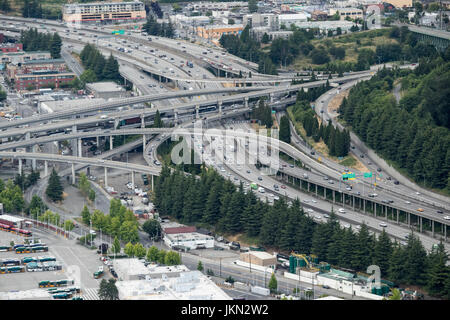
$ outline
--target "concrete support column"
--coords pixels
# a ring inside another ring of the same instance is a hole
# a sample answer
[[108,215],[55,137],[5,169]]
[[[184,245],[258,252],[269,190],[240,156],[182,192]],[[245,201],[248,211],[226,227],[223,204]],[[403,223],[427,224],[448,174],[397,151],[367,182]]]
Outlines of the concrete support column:
[[113,136],[110,136],[110,141],[109,139],[110,145],[110,150],[114,149],[113,148]]
[[422,232],[423,228],[422,218],[420,215],[419,220],[420,232]]
[[108,182],[107,177],[108,179],[107,172],[107,167],[104,167],[104,183],[106,188],[108,186]]
[[178,122],[178,112],[174,112],[174,116],[175,122]]
[[333,203],[335,203],[335,190],[332,191],[333,197]]
[[316,183],[315,188],[315,194],[317,198],[318,192],[318,186]]
[[120,119],[116,118],[114,120],[114,129],[117,129],[119,125],[119,120]]
[[25,135],[25,140],[30,140],[31,136],[30,132],[26,132]]
[[143,140],[143,148],[145,151],[146,143],[146,136],[144,135],[142,136]]
[[219,114],[222,114],[222,103],[220,100],[218,103]]
[[269,94],[270,102],[271,103],[273,103],[274,99],[274,94],[270,93],[272,94]]
[[354,211],[355,209],[355,198],[356,197],[352,196],[352,205]]
[[21,175],[22,173],[22,159],[18,159],[18,174]]
[[366,213],[366,200],[365,199],[361,199],[363,200],[363,212]]
[[151,178],[152,177],[151,181],[152,179],[151,183],[152,191],[154,190],[154,176],[152,174]]
[[326,197],[327,189],[325,188],[324,189],[324,193],[323,198],[325,201]]
[[410,225],[410,215],[412,214],[408,213],[407,216],[407,221],[409,227]]
[[141,128],[145,128],[145,118],[143,114],[141,116]]
[[400,210],[396,209],[396,216],[397,224],[399,224],[399,211]]
[[196,105],[195,107],[196,115],[196,119],[199,119],[199,107],[200,109],[199,105]]
[[[36,170],[36,159],[32,159],[32,169],[35,170]],[[37,153],[37,149],[38,145],[33,145],[32,147],[32,151],[33,153]]]
[[134,191],[135,185],[135,175],[134,171],[131,171],[131,178],[132,188]]
[[75,171],[75,164],[73,163],[71,164],[72,178],[72,183],[74,186],[76,182]]
[[308,180],[307,185],[307,189],[309,193],[310,191],[310,184]]
[[434,229],[434,220],[431,220],[432,226],[432,237],[434,237],[434,232],[435,234]]
[[159,75],[159,83],[161,83],[161,75]]
[[98,149],[99,146],[99,136],[96,137],[96,143]]
[[78,140],[78,157],[82,157],[82,140],[80,137]]
[[248,108],[248,102],[249,98],[247,97],[245,97],[244,100],[244,104],[245,108]]
[[48,162],[46,159],[44,162],[44,176],[47,176],[48,174]]
[[387,210],[388,210],[387,206],[385,206],[385,219],[388,220],[387,214]]

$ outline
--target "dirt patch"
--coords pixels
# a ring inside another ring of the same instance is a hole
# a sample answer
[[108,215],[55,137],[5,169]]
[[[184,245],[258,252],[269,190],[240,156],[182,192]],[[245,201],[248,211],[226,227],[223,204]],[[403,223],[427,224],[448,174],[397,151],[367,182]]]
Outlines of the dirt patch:
[[342,102],[344,98],[344,97],[348,97],[348,96],[350,89],[348,89],[338,94],[329,102],[328,107],[328,113],[331,114],[337,114],[337,111]]
[[348,156],[351,157],[356,160],[356,164],[352,165],[351,168],[355,169],[362,172],[366,172],[370,171],[358,158],[351,154]]

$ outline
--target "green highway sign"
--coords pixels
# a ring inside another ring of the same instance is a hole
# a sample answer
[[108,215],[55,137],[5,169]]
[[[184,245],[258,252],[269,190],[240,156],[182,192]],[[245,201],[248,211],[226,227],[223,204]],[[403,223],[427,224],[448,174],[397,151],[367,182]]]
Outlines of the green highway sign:
[[355,178],[355,173],[350,172],[348,173],[344,173],[342,174],[342,178],[344,181],[347,180],[354,180]]
[[365,172],[364,174],[364,178],[368,178],[372,177],[372,172]]

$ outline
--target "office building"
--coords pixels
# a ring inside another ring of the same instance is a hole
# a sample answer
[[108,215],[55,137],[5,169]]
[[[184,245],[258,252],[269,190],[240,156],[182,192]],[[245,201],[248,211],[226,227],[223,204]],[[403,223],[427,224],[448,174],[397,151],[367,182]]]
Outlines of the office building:
[[63,8],[63,21],[68,23],[111,22],[115,22],[138,21],[146,19],[146,13],[144,4],[139,1],[127,1],[123,2],[103,2],[81,3],[66,4]]

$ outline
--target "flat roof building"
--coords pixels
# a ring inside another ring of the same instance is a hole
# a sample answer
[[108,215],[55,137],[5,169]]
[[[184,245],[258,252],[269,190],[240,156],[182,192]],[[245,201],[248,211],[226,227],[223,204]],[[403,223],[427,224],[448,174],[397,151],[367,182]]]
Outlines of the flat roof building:
[[229,296],[213,282],[199,271],[188,271],[180,273],[177,277],[169,277],[164,275],[159,278],[152,278],[148,277],[144,280],[117,281],[116,286],[118,290],[120,300],[232,300]]
[[23,228],[25,224],[25,219],[5,214],[1,214],[3,215],[0,215],[0,223],[6,224],[12,226],[19,228]]
[[330,9],[329,10],[329,15],[332,16],[338,12],[340,17],[340,20],[348,20],[348,18],[349,18],[353,20],[358,19],[362,19],[363,17],[363,12],[361,9],[355,8],[332,8]]
[[227,35],[240,35],[240,34],[244,28],[242,24],[237,24],[233,25],[214,25],[198,26],[197,29],[197,35],[200,37],[207,39],[218,40],[220,39],[222,35],[226,34]]
[[139,1],[127,1],[123,2],[99,2],[85,3],[67,4],[63,6],[63,21],[70,23],[101,22],[108,22],[137,21],[146,19],[146,11],[143,3]]
[[127,259],[113,259],[113,266],[118,276],[118,279],[123,281],[130,280],[139,280],[150,274],[150,270],[141,262],[136,258],[129,258],[131,259],[125,258]]
[[266,252],[256,251],[248,251],[250,252],[241,253],[240,256],[240,260],[244,262],[249,263],[256,265],[267,267],[276,266],[277,262],[276,256],[270,254]]
[[57,100],[48,98],[43,101],[40,101],[38,105],[38,109],[40,113],[50,113],[67,110],[67,109],[76,108],[86,107],[98,105],[100,103],[106,102],[106,100],[101,98],[97,98],[91,99],[86,98],[70,100]]
[[94,96],[96,98],[110,99],[111,98],[123,98],[127,96],[126,90],[121,86],[114,82],[110,81],[106,81],[104,82],[87,83],[86,86],[87,90],[91,92]]
[[164,234],[164,241],[168,246],[172,248],[175,246],[186,247],[192,250],[199,249],[210,248],[214,248],[214,238],[211,236],[202,234],[195,232],[190,232],[186,233],[180,233]]

